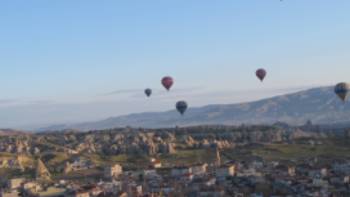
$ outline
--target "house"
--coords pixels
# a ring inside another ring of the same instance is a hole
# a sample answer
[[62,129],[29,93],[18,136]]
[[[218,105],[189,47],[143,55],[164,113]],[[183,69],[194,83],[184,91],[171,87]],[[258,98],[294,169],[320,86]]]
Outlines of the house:
[[126,192],[127,190],[128,196],[141,196],[143,192],[143,188],[142,185],[139,185],[135,183],[130,183],[132,184],[128,184],[125,189]]
[[182,176],[188,174],[192,174],[192,169],[191,167],[187,167],[183,166],[185,167],[176,167],[172,169],[171,170],[171,175],[175,177]]
[[350,174],[350,165],[349,163],[341,164],[337,163],[332,165],[332,169],[337,173],[342,174]]
[[206,163],[202,164],[198,164],[191,167],[192,169],[192,171],[193,175],[198,176],[205,175],[207,172],[208,164]]
[[162,165],[161,161],[153,158],[151,160],[151,166],[154,168],[161,168],[162,166]]
[[33,182],[28,182],[23,185],[23,188],[28,191],[35,192],[41,191],[42,189],[41,183],[40,185],[38,182],[32,181]]
[[0,197],[19,197],[19,193],[16,191],[13,191],[9,192],[0,192]]
[[90,193],[91,193],[92,196],[97,196],[102,193],[103,193],[103,191],[100,187],[96,187],[92,189]]
[[125,192],[124,192],[120,194],[119,197],[128,197],[128,194]]
[[62,188],[54,187],[49,187],[44,190],[36,192],[28,192],[29,196],[46,197],[57,197],[64,196],[66,193],[66,189]]
[[292,177],[294,177],[296,174],[296,168],[293,166],[289,166],[288,169],[288,175]]
[[65,173],[68,173],[73,171],[77,171],[90,169],[94,167],[93,163],[91,161],[78,157],[72,163],[68,162],[66,162],[64,170]]
[[322,168],[320,171],[322,177],[327,177],[328,173],[328,169],[326,168]]
[[211,186],[214,186],[216,182],[216,178],[212,177],[210,178],[208,178],[208,179],[204,181],[204,185],[209,186],[207,187]]
[[221,197],[225,196],[225,194],[224,190],[220,188],[210,187],[208,188],[202,188],[200,192],[199,191],[199,196],[204,197]]
[[25,179],[23,178],[16,178],[9,180],[8,185],[11,190],[20,188],[25,181]]
[[312,186],[319,187],[327,187],[328,185],[328,181],[317,178],[314,178],[312,184],[314,185]]
[[107,193],[114,194],[116,194],[120,192],[121,190],[122,192],[122,183],[118,181],[112,181],[114,182],[103,183],[101,186],[103,191]]
[[233,164],[229,164],[231,165],[225,165],[216,169],[216,177],[223,177],[234,176],[236,172],[236,166]]
[[86,191],[82,192],[77,192],[74,197],[90,197],[90,193]]
[[157,177],[160,175],[158,175],[156,170],[154,169],[146,169],[148,170],[144,170],[143,173],[144,177],[147,178]]
[[188,174],[184,174],[181,176],[181,180],[186,181],[192,181],[194,177],[195,176],[191,173],[186,173]]
[[122,168],[123,167],[118,164],[113,165],[115,166],[110,166],[105,168],[104,173],[105,178],[111,179],[109,178],[116,178],[120,176],[118,175],[121,175],[123,171]]

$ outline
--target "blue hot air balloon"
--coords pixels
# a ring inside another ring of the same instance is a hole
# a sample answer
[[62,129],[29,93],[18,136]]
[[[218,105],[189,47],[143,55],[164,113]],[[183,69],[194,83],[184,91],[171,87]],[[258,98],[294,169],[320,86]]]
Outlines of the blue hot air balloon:
[[146,88],[148,89],[144,89],[146,90],[144,91],[147,97],[150,97],[152,93],[152,90],[150,88]]
[[180,101],[176,103],[176,108],[178,112],[182,115],[184,114],[188,107],[187,103],[184,101]]
[[345,101],[347,98],[350,87],[349,84],[348,84],[344,82],[340,83],[339,83],[335,86],[334,91],[338,96],[341,100],[345,102]]

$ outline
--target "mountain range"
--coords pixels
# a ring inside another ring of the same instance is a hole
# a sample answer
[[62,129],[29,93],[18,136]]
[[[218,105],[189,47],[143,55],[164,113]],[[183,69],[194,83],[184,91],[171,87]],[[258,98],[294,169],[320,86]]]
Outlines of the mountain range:
[[113,128],[129,126],[134,127],[157,128],[161,128],[179,126],[208,125],[217,124],[228,125],[251,124],[272,124],[276,122],[284,122],[293,125],[300,125],[309,120],[317,124],[345,124],[350,123],[350,104],[342,102],[334,93],[332,87],[320,87],[294,93],[265,99],[253,102],[234,104],[223,104],[209,105],[201,107],[189,108],[185,115],[181,116],[174,110],[162,112],[150,112],[133,114],[109,118],[100,121],[66,125],[56,125],[41,129],[47,131],[61,130],[66,129],[91,130]]

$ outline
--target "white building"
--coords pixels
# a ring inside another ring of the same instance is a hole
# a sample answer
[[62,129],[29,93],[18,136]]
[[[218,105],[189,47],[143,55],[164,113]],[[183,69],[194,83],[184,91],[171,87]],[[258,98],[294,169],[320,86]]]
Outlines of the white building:
[[23,187],[25,190],[29,190],[33,192],[37,192],[42,190],[42,186],[38,183],[33,181],[32,182],[28,182],[23,185]]
[[75,197],[90,197],[90,193],[88,192],[77,192],[75,195]]
[[327,177],[328,173],[328,172],[327,168],[322,168],[320,172],[322,177]]
[[205,175],[207,172],[208,164],[204,163],[205,164],[201,164],[190,167],[192,168],[192,174],[196,176],[198,176]]
[[157,168],[161,168],[162,166],[162,165],[161,161],[154,158],[152,158],[151,161],[152,167]]
[[20,188],[25,181],[25,179],[23,178],[17,178],[13,179],[9,180],[9,181],[8,185],[10,189],[16,189]]
[[176,177],[177,176],[182,176],[188,174],[192,174],[192,168],[188,167],[175,167],[177,168],[173,168],[171,171],[171,175]]
[[288,175],[292,177],[294,177],[296,175],[296,171],[295,167],[288,167]]
[[106,167],[104,172],[105,178],[116,178],[120,175],[122,174],[123,170],[122,171],[122,166],[121,166],[118,164],[117,164],[113,166]]
[[14,191],[10,192],[0,192],[0,197],[19,197],[19,193],[17,191]]
[[236,172],[236,166],[232,164],[233,165],[226,165],[216,169],[216,175],[217,177],[221,177],[234,176]]

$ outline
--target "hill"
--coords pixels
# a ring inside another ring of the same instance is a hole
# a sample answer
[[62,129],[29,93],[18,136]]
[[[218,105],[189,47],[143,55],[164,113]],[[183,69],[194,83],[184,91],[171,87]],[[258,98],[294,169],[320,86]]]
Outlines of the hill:
[[190,108],[184,116],[180,116],[175,110],[163,112],[156,112],[133,114],[117,117],[113,117],[100,121],[69,125],[64,125],[54,126],[46,129],[52,130],[71,129],[89,130],[122,127],[127,126],[138,127],[155,128],[181,126],[221,124],[226,125],[251,124],[271,124],[277,122],[284,122],[293,125],[300,125],[309,120],[317,124],[348,124],[350,115],[350,104],[341,102],[335,95],[332,87],[322,87],[285,95],[265,99],[253,102],[237,104],[229,104],[211,105],[195,108]]
[[0,136],[8,136],[23,135],[28,135],[28,132],[21,131],[17,130],[9,129],[0,129]]

